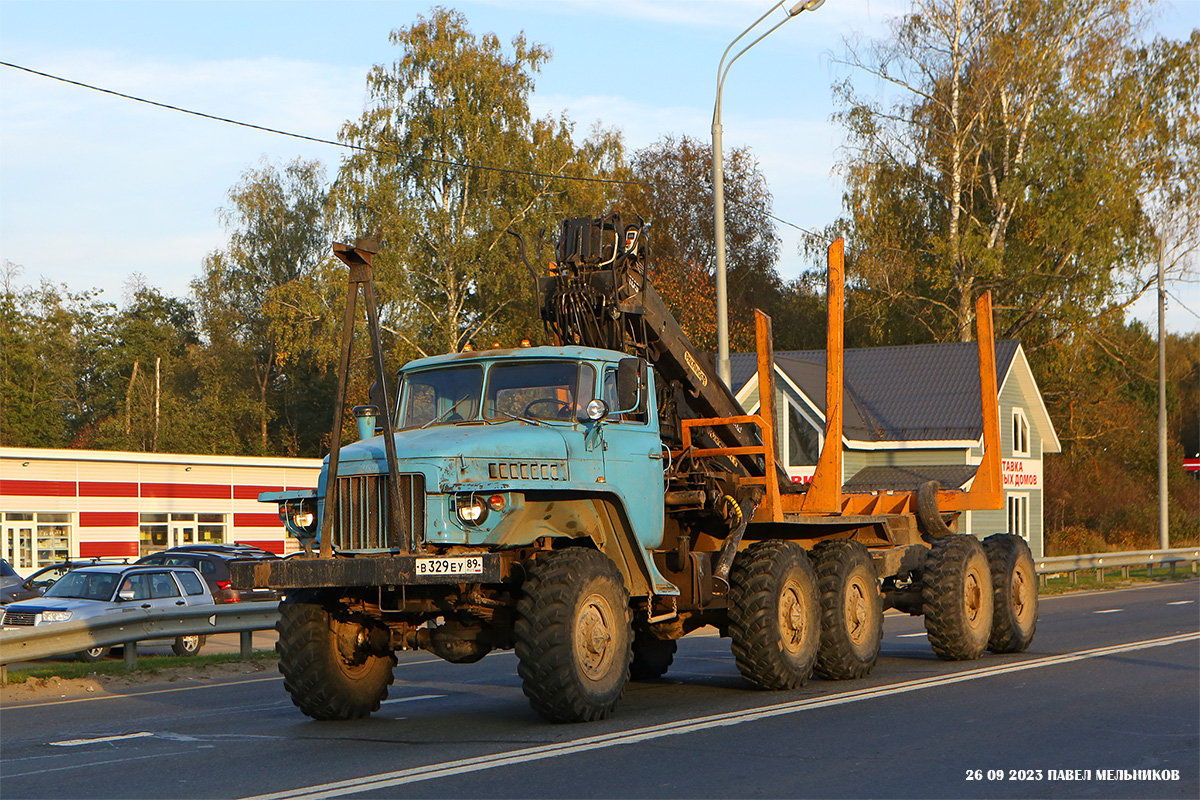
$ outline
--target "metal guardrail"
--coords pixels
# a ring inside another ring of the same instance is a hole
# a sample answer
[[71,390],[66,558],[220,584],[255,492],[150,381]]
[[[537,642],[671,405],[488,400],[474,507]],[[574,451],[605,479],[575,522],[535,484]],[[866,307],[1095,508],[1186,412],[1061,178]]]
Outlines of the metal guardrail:
[[71,654],[95,647],[126,646],[126,661],[136,663],[136,641],[224,633],[246,633],[273,628],[279,617],[277,601],[252,602],[202,605],[162,614],[149,614],[138,619],[116,619],[111,622],[97,624],[91,621],[64,622],[21,629],[0,629],[0,667],[16,662]]
[[1191,563],[1193,573],[1200,567],[1200,548],[1179,548],[1163,550],[1134,551],[1049,557],[1034,559],[1036,571],[1042,577],[1043,584],[1049,574],[1067,572],[1071,575],[1072,584],[1076,582],[1078,572],[1082,570],[1095,570],[1098,583],[1103,583],[1105,571],[1109,569],[1121,568],[1124,577],[1128,577],[1130,566],[1147,566],[1152,576],[1155,566],[1167,566],[1171,574],[1175,574],[1177,565]]

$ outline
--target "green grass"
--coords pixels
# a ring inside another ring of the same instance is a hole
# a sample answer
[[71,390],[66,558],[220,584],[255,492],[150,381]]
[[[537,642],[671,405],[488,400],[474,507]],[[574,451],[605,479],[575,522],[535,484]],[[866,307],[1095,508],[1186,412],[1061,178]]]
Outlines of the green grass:
[[63,679],[84,678],[94,675],[126,675],[134,672],[154,674],[164,670],[180,668],[203,668],[209,665],[262,661],[277,658],[277,653],[273,650],[254,651],[249,659],[244,659],[240,653],[223,653],[187,657],[167,656],[139,656],[136,670],[127,669],[123,659],[107,660],[93,663],[71,662],[62,662],[18,670],[8,669],[8,683],[13,684],[23,683],[33,678],[58,678]]
[[1120,567],[1105,568],[1103,581],[1100,580],[1095,570],[1081,570],[1076,572],[1074,582],[1069,572],[1053,573],[1046,582],[1039,582],[1039,595],[1054,595],[1080,591],[1094,591],[1161,582],[1174,582],[1197,579],[1189,565],[1178,565],[1174,575],[1170,574],[1169,567],[1159,566],[1155,568],[1152,577],[1146,567],[1129,568],[1129,577],[1125,578]]

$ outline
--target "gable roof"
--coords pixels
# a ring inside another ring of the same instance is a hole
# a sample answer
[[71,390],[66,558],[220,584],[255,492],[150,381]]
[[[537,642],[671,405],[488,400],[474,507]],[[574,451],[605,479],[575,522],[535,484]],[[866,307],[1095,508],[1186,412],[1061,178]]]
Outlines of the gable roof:
[[[982,415],[979,391],[977,344],[970,342],[845,349],[845,384],[843,434],[847,439],[868,442],[944,441],[975,442],[982,437]],[[806,397],[822,416],[825,410],[825,351],[780,351],[775,354],[776,369]],[[751,383],[757,384],[756,363],[754,354],[731,354],[732,382],[743,390]],[[1001,388],[1015,360],[1028,364],[1017,356],[1021,345],[1015,340],[1005,340],[996,344],[997,385]]]

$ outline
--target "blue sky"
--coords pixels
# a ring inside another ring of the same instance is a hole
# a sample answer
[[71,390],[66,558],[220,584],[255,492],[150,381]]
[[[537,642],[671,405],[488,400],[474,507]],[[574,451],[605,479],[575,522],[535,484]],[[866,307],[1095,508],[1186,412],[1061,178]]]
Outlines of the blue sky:
[[[74,290],[101,289],[106,300],[122,304],[131,274],[171,295],[186,296],[205,256],[226,241],[217,213],[244,170],[299,157],[320,159],[333,171],[343,154],[340,149],[195,118],[0,67],[0,258],[21,267],[18,285],[48,279]],[[429,11],[430,2],[257,2],[237,1],[75,2],[0,0],[0,60],[192,110],[331,140],[342,123],[362,113],[367,69],[395,58],[387,34]],[[476,33],[494,32],[505,42],[520,31],[555,53],[536,80],[535,114],[566,112],[582,135],[596,122],[622,130],[631,149],[644,146],[669,133],[709,140],[717,61],[730,40],[771,6],[771,0],[495,0],[443,3],[463,11]],[[845,35],[881,35],[887,18],[908,8],[901,0],[829,0],[821,9],[792,19],[737,62],[726,83],[723,106],[725,148],[749,145],[759,159],[774,196],[776,215],[803,228],[819,229],[838,216],[842,184],[834,169],[843,134],[832,122],[831,83],[843,74],[832,59]],[[1157,29],[1177,39],[1200,25],[1200,0],[1164,2]],[[798,235],[783,226],[781,273],[790,278],[807,266],[796,252]],[[1200,331],[1200,320],[1171,300],[1167,327],[1177,332]],[[1200,314],[1200,287],[1194,280],[1169,287],[1190,308]],[[1137,305],[1137,316],[1152,321],[1155,304],[1149,297]]]

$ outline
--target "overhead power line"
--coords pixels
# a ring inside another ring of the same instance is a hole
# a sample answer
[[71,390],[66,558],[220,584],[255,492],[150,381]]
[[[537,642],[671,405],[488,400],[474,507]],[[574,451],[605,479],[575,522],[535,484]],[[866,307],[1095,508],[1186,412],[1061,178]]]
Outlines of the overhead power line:
[[[686,184],[670,182],[649,183],[642,181],[568,175],[457,162],[350,143],[301,134],[193,110],[66,78],[1,60],[0,65],[59,82],[159,108],[214,121],[277,135],[376,155],[398,157],[459,169],[474,169],[518,176],[601,184],[649,187],[661,186],[684,188]],[[766,211],[766,216],[777,223],[791,228],[807,236],[831,243],[831,238],[798,225]],[[751,204],[731,198],[731,204],[754,209]]]

